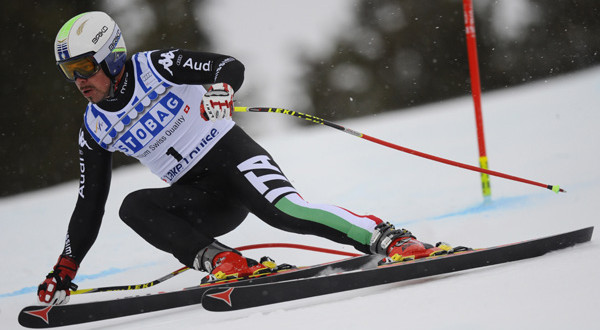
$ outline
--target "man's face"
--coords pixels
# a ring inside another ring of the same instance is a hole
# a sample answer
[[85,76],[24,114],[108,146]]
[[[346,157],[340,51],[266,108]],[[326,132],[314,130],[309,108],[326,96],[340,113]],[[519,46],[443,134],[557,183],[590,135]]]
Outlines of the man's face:
[[103,71],[104,70],[100,70],[95,74],[87,79],[76,77],[75,83],[78,89],[83,95],[87,100],[93,103],[97,103],[108,97],[109,93],[110,84],[110,80]]

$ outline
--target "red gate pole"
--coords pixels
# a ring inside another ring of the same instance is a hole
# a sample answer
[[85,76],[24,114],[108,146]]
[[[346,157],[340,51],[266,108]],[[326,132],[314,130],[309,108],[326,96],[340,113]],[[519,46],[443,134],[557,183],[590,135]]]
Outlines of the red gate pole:
[[[477,50],[475,27],[475,20],[472,0],[463,0],[463,5],[465,24],[466,42],[467,46],[471,84],[472,95],[474,103],[479,151],[479,160],[480,168],[488,170],[488,161],[486,152],[481,104],[481,90],[479,68]],[[482,192],[484,197],[488,198],[491,194],[491,189],[489,175],[485,173],[481,173]]]

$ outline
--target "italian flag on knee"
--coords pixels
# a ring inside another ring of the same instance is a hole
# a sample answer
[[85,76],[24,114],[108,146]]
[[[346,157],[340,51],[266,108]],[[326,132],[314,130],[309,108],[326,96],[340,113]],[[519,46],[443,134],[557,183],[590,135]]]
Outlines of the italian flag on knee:
[[277,209],[291,216],[304,220],[310,221],[324,225],[344,233],[350,238],[364,245],[369,245],[373,229],[378,224],[383,222],[381,219],[372,215],[358,215],[346,209],[337,206],[320,204],[312,204],[304,200],[296,193],[281,198],[275,205]]

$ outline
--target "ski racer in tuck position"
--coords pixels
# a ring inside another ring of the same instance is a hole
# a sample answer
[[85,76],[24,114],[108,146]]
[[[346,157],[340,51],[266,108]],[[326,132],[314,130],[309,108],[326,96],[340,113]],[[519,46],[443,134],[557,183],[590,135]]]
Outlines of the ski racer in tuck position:
[[398,261],[448,253],[450,247],[442,245],[436,247],[419,242],[408,230],[398,229],[372,215],[358,215],[337,206],[308,203],[300,196],[270,154],[245,133],[232,119],[234,91],[240,90],[244,77],[244,66],[237,59],[226,55],[177,49],[154,50],[135,53],[128,59],[122,32],[113,19],[103,12],[87,12],[73,17],[59,30],[54,47],[58,67],[66,79],[72,82],[88,101],[79,135],[79,157],[81,176],[78,198],[69,223],[64,248],[52,270],[38,288],[39,301],[48,304],[62,304],[67,302],[79,266],[98,235],[110,186],[112,152],[119,151],[136,158],[170,186],[163,188],[134,191],[123,200],[119,214],[122,220],[151,245],[171,254],[187,267],[208,273],[203,282],[247,276],[277,271],[277,264],[267,257],[256,262],[215,239],[237,228],[250,212],[271,226],[294,233],[316,235],[343,244],[351,245],[363,253],[381,255],[389,260]]

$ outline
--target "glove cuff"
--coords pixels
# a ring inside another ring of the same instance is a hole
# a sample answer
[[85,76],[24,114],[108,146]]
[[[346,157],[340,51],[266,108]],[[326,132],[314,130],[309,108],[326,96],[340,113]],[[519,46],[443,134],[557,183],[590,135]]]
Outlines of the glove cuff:
[[75,277],[79,267],[78,263],[72,258],[67,256],[61,255],[58,260],[56,265],[54,267],[54,272],[59,274],[60,277],[64,279],[68,276],[70,280],[73,280]]
[[211,85],[208,90],[208,91],[217,90],[223,90],[230,93],[232,96],[235,92],[235,90],[229,84],[224,82],[219,82],[221,83],[216,83]]

